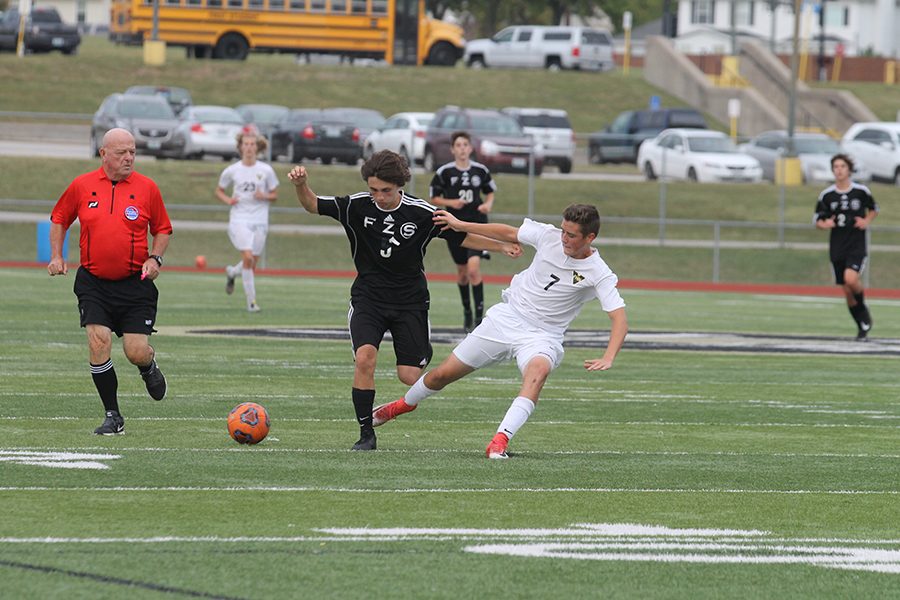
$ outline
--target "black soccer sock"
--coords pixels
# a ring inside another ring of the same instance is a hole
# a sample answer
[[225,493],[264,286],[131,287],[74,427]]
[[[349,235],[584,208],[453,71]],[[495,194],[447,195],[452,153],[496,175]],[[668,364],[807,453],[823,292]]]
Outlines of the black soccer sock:
[[468,313],[471,312],[471,306],[469,294],[469,285],[467,284],[462,285],[458,284],[459,293],[464,311]]
[[473,297],[475,305],[475,317],[476,325],[479,324],[482,319],[484,311],[484,287],[482,282],[480,284],[472,286]]
[[374,433],[372,422],[372,415],[376,391],[374,389],[368,390],[362,390],[354,387],[352,390],[352,399],[358,423],[359,423],[361,435],[370,435]]
[[117,397],[117,391],[118,383],[116,373],[110,358],[106,363],[99,365],[90,364],[90,367],[93,381],[102,401],[106,411],[114,411],[119,412]]
[[867,305],[865,304],[864,291],[854,295],[854,298],[857,303],[856,307],[858,310],[858,317],[854,315],[858,323],[862,322],[871,325],[871,317]]

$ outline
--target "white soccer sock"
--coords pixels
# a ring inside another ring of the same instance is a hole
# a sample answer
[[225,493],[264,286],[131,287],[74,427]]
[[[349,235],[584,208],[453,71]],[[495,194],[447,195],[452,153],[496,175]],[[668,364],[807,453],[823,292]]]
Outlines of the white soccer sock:
[[242,273],[242,283],[246,297],[248,306],[250,306],[251,302],[255,302],[256,297],[255,286],[255,279],[254,270],[248,269]]
[[522,396],[518,396],[512,403],[505,416],[498,428],[497,433],[504,433],[510,440],[514,436],[519,429],[524,425],[532,413],[535,407],[535,403],[531,400]]
[[405,403],[410,406],[415,406],[422,400],[423,400],[437,392],[437,390],[432,390],[424,384],[424,374],[414,383],[405,395],[404,398]]
[[237,277],[242,275],[243,265],[243,258],[240,261],[231,267],[232,277]]

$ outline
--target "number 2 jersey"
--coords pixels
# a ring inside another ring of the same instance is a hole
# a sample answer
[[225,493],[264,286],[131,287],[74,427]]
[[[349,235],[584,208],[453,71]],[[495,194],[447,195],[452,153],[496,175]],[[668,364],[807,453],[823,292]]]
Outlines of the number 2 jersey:
[[821,192],[816,205],[814,217],[814,222],[831,218],[835,219],[835,228],[831,230],[830,241],[830,260],[837,260],[842,259],[849,255],[866,255],[866,232],[854,226],[856,217],[866,217],[867,211],[878,211],[878,207],[873,198],[870,191],[866,186],[852,181],[848,191],[839,191],[833,184]]
[[510,305],[524,320],[539,328],[561,336],[579,313],[584,304],[595,298],[599,300],[604,311],[609,312],[626,306],[617,289],[617,277],[602,259],[595,249],[588,258],[576,259],[564,254],[561,240],[562,230],[553,226],[526,219],[518,230],[518,242],[534,247],[536,251],[535,257],[528,268],[514,276],[509,287],[501,293],[503,301]]
[[431,220],[436,207],[418,198],[412,197],[401,191],[401,202],[395,209],[388,211],[378,208],[368,191],[341,197],[317,196],[317,207],[319,214],[329,216],[341,223],[350,242],[352,257],[358,274],[351,288],[351,299],[370,301],[384,307],[407,309],[428,309],[430,299],[423,264],[427,244],[436,237],[462,242],[467,234],[448,230],[444,231]]

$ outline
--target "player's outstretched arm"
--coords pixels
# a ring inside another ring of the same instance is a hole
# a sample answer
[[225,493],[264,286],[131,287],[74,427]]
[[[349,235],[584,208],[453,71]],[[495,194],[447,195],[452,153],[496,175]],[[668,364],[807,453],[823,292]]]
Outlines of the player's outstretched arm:
[[469,232],[464,239],[461,245],[469,249],[478,250],[484,250],[492,252],[500,252],[511,258],[517,258],[521,256],[523,252],[520,244],[516,242],[506,242],[493,239]]
[[308,174],[305,166],[294,166],[288,174],[288,178],[295,187],[295,191],[299,202],[304,208],[308,212],[312,214],[318,214],[318,202],[316,194],[312,191],[308,184]]
[[[444,229],[450,228],[456,231],[475,234],[503,242],[518,243],[518,228],[508,225],[500,223],[476,223],[460,220],[447,211],[439,210],[434,212],[433,221]],[[471,246],[466,246],[465,241],[463,245],[474,249],[478,249]]]
[[589,359],[584,362],[584,368],[590,371],[603,370],[607,370],[611,368],[614,360],[624,343],[628,328],[625,307],[614,310],[608,313],[611,323],[608,346],[602,358],[596,359]]

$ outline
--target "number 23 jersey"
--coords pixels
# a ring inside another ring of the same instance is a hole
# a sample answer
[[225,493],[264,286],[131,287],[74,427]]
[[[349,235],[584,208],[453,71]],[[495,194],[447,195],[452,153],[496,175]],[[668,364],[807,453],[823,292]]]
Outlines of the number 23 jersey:
[[525,219],[518,231],[519,242],[536,248],[535,257],[528,268],[514,276],[509,287],[502,294],[503,301],[507,303],[528,322],[545,330],[561,335],[578,315],[584,304],[595,298],[599,300],[604,311],[609,312],[626,306],[617,289],[617,277],[602,259],[595,248],[586,259],[575,259],[564,254],[561,240],[562,230],[554,226]]

